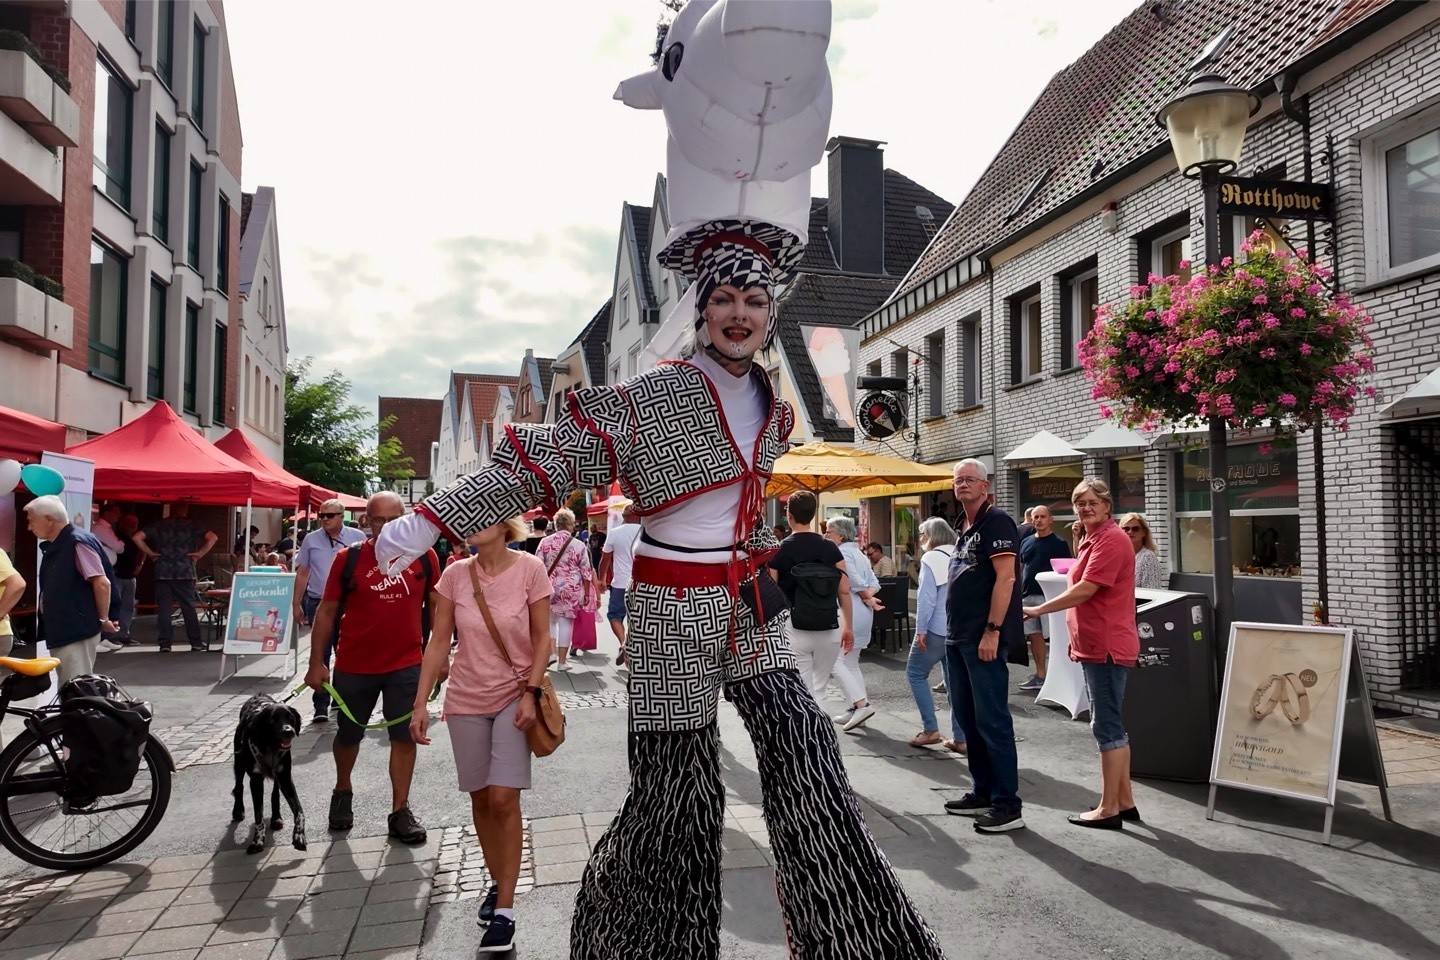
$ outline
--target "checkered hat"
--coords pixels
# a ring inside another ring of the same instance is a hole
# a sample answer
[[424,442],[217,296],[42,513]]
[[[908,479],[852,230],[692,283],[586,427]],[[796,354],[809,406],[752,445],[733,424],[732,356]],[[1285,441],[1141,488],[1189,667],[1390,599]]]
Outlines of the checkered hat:
[[777,330],[774,321],[776,288],[788,275],[803,254],[804,246],[798,236],[783,228],[761,222],[732,220],[711,222],[688,232],[665,247],[657,258],[661,265],[675,270],[696,281],[696,315],[693,323],[697,330],[703,323],[704,310],[714,289],[721,284],[730,284],[742,290],[760,286],[771,295],[771,320],[764,346],[769,347]]

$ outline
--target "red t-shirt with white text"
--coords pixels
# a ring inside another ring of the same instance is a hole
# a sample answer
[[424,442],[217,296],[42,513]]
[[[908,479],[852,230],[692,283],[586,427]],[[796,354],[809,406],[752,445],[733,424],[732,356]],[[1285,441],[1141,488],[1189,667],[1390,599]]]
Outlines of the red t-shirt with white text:
[[[337,672],[371,675],[387,673],[419,664],[422,659],[422,605],[425,593],[434,589],[435,584],[425,582],[423,564],[418,559],[397,577],[382,576],[376,559],[373,539],[345,548],[335,555],[322,597],[323,602],[340,602],[342,594],[341,580],[349,550],[361,550],[339,630],[340,640],[336,650],[334,668]],[[434,549],[428,551],[430,566],[437,580],[441,569]]]

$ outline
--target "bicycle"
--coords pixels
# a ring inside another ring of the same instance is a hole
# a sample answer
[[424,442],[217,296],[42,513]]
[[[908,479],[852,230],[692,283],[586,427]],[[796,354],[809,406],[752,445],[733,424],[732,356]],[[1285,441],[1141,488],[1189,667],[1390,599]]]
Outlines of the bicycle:
[[148,734],[141,755],[140,768],[130,789],[119,795],[77,798],[65,766],[66,756],[58,704],[31,709],[11,705],[14,700],[26,699],[50,688],[47,675],[61,664],[56,658],[20,659],[0,656],[0,667],[10,671],[0,682],[0,719],[12,715],[23,719],[24,727],[0,752],[0,845],[22,860],[52,870],[79,870],[109,863],[141,844],[159,824],[170,801],[175,764],[166,746],[152,734]]

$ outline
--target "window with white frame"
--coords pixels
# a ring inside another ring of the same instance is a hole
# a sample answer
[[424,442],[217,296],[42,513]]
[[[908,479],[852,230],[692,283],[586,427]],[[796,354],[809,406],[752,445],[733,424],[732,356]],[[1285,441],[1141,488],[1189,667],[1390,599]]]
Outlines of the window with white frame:
[[630,296],[628,288],[622,288],[620,295],[620,305],[619,318],[617,326],[622,327],[626,325],[630,319],[629,314],[629,308]]
[[627,362],[627,377],[634,377],[638,372],[639,357],[641,352],[641,345],[637,344],[629,351]]
[[1152,240],[1150,262],[1152,271],[1162,276],[1177,276],[1182,284],[1188,282],[1191,276],[1190,268],[1181,266],[1182,262],[1188,263],[1193,258],[1188,225]]
[[925,345],[927,378],[926,383],[927,417],[932,418],[945,416],[944,401],[945,334],[942,330],[926,338]]
[[1366,222],[1370,280],[1375,283],[1394,277],[1440,267],[1440,107],[1432,108],[1363,142],[1363,181],[1366,186]]
[[620,361],[616,360],[610,367],[610,373],[609,384],[613,385],[621,381],[621,368]]
[[1012,319],[1011,328],[1011,362],[1012,384],[1020,384],[1039,378],[1043,371],[1042,343],[1043,339],[1042,298],[1037,294],[1011,300]]
[[1062,305],[1061,369],[1072,369],[1080,366],[1079,347],[1090,330],[1099,301],[1098,269],[1091,269],[1070,277],[1065,282]]
[[967,408],[979,406],[983,401],[983,367],[981,353],[981,331],[980,314],[961,320],[960,324],[962,363],[962,407]]

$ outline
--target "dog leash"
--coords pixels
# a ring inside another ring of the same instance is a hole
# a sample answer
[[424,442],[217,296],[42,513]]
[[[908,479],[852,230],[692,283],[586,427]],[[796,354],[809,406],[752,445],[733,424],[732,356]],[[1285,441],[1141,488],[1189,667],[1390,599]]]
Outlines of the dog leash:
[[[409,721],[413,715],[413,710],[391,720],[367,724],[361,724],[355,717],[348,706],[329,681],[322,683],[322,688],[332,699],[343,715],[347,717],[351,722],[365,730],[381,730]],[[280,702],[287,703],[309,687],[307,683],[302,682],[295,688]],[[440,692],[440,684],[436,683],[426,703],[432,703],[437,700]]]

